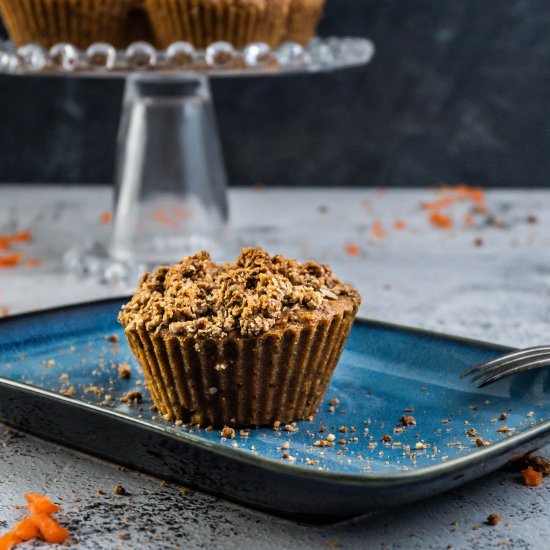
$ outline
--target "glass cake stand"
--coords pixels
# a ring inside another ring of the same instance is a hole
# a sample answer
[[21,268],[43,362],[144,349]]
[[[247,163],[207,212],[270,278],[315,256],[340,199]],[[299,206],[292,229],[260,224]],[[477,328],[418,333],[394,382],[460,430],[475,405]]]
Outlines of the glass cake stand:
[[48,50],[32,43],[16,49],[10,42],[0,43],[0,74],[91,78],[124,78],[126,84],[117,144],[114,210],[111,241],[69,251],[64,258],[70,271],[83,275],[93,275],[105,281],[135,280],[137,274],[163,263],[173,263],[185,256],[206,248],[218,259],[227,259],[239,245],[232,238],[228,227],[227,177],[215,119],[209,82],[210,78],[284,75],[327,72],[367,64],[374,54],[374,45],[365,38],[315,38],[305,47],[295,43],[286,43],[274,49],[263,43],[252,43],[239,51],[226,42],[216,42],[204,50],[197,50],[190,43],[176,42],[165,50],[158,50],[146,42],[135,42],[125,50],[117,50],[107,43],[95,43],[84,52],[69,44],[58,44]]

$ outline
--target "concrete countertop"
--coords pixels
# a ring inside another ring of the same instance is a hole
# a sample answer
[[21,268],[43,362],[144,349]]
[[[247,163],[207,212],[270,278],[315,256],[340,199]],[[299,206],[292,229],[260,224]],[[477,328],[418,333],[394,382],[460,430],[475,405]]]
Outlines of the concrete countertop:
[[[487,213],[469,216],[472,205],[466,200],[447,209],[455,226],[446,230],[433,226],[421,204],[438,196],[431,190],[232,190],[230,194],[233,232],[244,243],[259,243],[274,252],[328,262],[342,278],[355,282],[365,299],[360,313],[374,318],[523,347],[547,342],[550,313],[548,302],[550,291],[550,191],[490,191],[486,198]],[[0,532],[22,517],[23,493],[45,491],[64,505],[63,518],[73,531],[77,548],[358,548],[547,548],[550,534],[550,482],[534,490],[519,484],[516,474],[502,471],[438,497],[395,511],[371,515],[335,526],[311,527],[277,519],[151,478],[27,436],[17,437],[7,432],[0,447],[0,477],[3,481],[0,503]],[[127,293],[126,287],[101,284],[93,279],[79,279],[65,272],[61,260],[65,250],[97,240],[108,241],[109,226],[99,219],[110,206],[111,190],[103,187],[71,188],[56,186],[4,186],[0,188],[0,233],[30,228],[35,238],[18,248],[44,263],[0,270],[0,311],[11,314]],[[496,528],[483,523],[492,511],[503,517]],[[120,482],[131,495],[112,495],[112,488]]]

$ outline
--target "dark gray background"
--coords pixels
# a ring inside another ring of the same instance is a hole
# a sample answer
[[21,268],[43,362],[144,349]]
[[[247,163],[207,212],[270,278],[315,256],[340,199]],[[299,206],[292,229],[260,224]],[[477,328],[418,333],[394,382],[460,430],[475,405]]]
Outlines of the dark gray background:
[[[325,19],[320,27],[320,35],[354,35],[371,37],[377,45],[377,56],[369,67],[328,75],[270,79],[215,81],[214,92],[231,182],[240,186],[261,182],[272,185],[408,186],[463,182],[485,186],[546,186],[550,181],[550,2],[539,0],[328,0]],[[113,179],[113,157],[123,84],[113,81],[30,79],[0,76],[0,181],[108,183]]]

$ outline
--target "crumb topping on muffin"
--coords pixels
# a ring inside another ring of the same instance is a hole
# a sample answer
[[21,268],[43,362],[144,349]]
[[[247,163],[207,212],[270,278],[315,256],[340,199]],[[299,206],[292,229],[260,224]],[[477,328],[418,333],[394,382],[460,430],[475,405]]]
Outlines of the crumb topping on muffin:
[[171,267],[159,267],[153,275],[146,273],[142,278],[130,302],[124,306],[119,316],[119,320],[127,330],[144,329],[151,331],[167,330],[177,334],[210,337],[222,337],[234,332],[246,336],[254,336],[266,332],[283,319],[291,319],[303,311],[321,311],[340,299],[345,297],[356,306],[360,303],[360,296],[354,287],[341,283],[329,267],[312,261],[303,263],[277,255],[272,257],[260,248],[248,248],[242,250],[235,264],[216,264],[205,250]]

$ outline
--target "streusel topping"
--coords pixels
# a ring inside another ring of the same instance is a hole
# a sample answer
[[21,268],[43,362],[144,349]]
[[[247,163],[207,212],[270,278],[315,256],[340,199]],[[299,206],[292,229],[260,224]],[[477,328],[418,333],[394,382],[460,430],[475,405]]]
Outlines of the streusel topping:
[[146,273],[142,278],[134,295],[119,315],[119,321],[128,329],[144,329],[155,332],[166,330],[179,334],[188,335],[222,337],[232,332],[247,336],[257,335],[267,331],[282,319],[290,318],[300,311],[313,311],[327,309],[330,303],[346,297],[358,306],[360,298],[356,289],[339,281],[328,266],[313,262],[303,263],[277,255],[272,257],[260,248],[248,248],[242,250],[235,264],[218,264],[212,261],[210,255],[204,251],[185,259],[171,267],[159,267],[153,275]]

